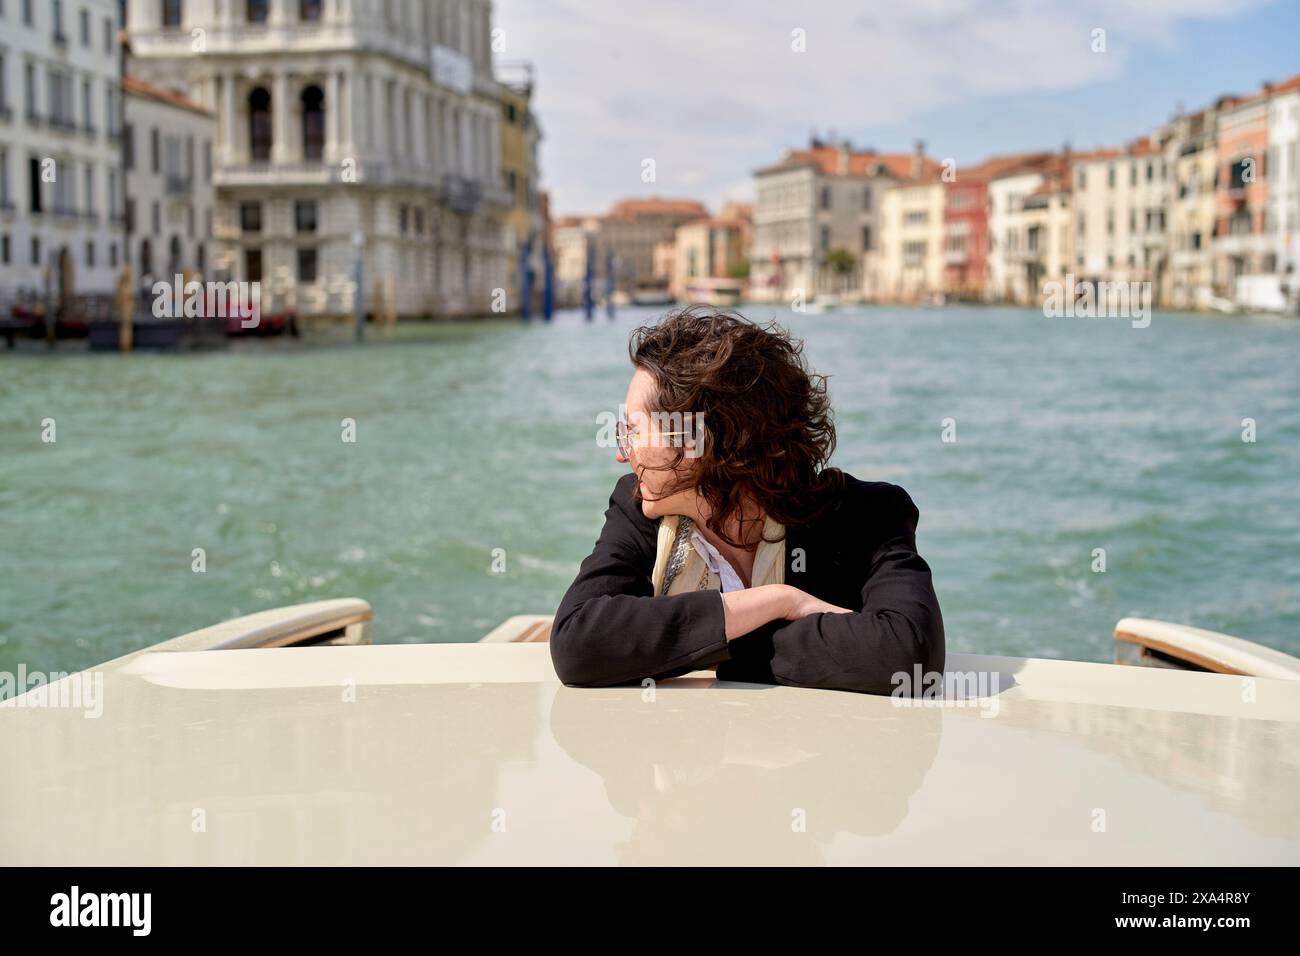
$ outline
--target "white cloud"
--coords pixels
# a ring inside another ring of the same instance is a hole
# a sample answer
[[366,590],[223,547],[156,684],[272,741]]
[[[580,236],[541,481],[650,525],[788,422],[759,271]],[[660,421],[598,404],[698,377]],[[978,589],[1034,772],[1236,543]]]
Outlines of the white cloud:
[[[834,129],[844,134],[878,125],[904,123],[919,112],[991,95],[1067,90],[1122,77],[1131,57],[1176,43],[1176,26],[1193,18],[1230,18],[1263,0],[1113,0],[1085,5],[1069,0],[906,0],[870,3],[805,0],[795,3],[760,0],[662,0],[641,4],[571,0],[496,0],[495,23],[506,28],[509,46],[502,59],[527,59],[537,64],[537,106],[544,130],[543,177],[557,212],[600,212],[619,196],[651,193],[699,196],[716,205],[755,166],[777,159],[786,147],[805,143],[809,131]],[[641,161],[655,158],[658,178],[652,186],[641,182]],[[1090,47],[1092,29],[1107,30],[1107,53],[1097,55]],[[807,53],[791,51],[794,29],[806,30]]]

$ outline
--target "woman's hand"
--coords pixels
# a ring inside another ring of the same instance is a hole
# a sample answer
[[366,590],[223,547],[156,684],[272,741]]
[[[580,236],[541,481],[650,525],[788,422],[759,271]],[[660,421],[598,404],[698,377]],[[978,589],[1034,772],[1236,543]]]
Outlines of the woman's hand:
[[790,586],[784,586],[789,588],[790,593],[787,597],[788,604],[784,618],[791,621],[800,619],[809,615],[819,613],[853,613],[852,610],[834,605],[815,597],[800,589]]
[[728,641],[744,635],[773,620],[796,620],[813,613],[853,613],[850,609],[834,606],[792,586],[772,584],[723,593],[725,636]]

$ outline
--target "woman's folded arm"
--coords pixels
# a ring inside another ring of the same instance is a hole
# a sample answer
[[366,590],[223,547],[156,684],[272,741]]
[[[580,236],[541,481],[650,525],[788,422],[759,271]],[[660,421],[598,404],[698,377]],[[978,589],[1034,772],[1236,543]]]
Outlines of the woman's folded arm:
[[655,597],[648,569],[653,563],[653,554],[647,551],[646,535],[620,499],[623,489],[617,486],[610,498],[603,527],[592,553],[583,560],[555,615],[550,641],[552,659],[559,679],[569,686],[605,686],[671,676],[708,666],[728,658],[723,600],[720,591],[710,590]]
[[718,667],[718,679],[759,681],[806,687],[848,690],[876,694],[893,693],[897,674],[906,674],[911,681],[917,664],[923,673],[944,670],[945,644],[942,618],[929,567],[917,551],[914,533],[919,513],[904,489],[887,485],[871,501],[860,520],[862,540],[875,542],[860,595],[860,606],[849,613],[816,613],[791,621],[776,621],[732,642],[728,652],[731,660]]

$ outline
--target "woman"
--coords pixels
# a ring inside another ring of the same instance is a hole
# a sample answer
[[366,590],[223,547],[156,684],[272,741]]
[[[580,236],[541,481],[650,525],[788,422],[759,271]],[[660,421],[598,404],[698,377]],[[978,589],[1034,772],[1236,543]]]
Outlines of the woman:
[[557,609],[549,645],[558,676],[567,685],[603,686],[670,677],[714,666],[718,679],[890,694],[900,687],[919,692],[919,673],[942,672],[945,660],[943,625],[928,566],[915,549],[916,508],[902,487],[863,481],[827,465],[836,442],[824,377],[809,374],[798,345],[775,323],[765,329],[730,313],[694,306],[634,332],[629,348],[634,371],[617,431],[617,460],[632,468],[613,488],[600,536]]

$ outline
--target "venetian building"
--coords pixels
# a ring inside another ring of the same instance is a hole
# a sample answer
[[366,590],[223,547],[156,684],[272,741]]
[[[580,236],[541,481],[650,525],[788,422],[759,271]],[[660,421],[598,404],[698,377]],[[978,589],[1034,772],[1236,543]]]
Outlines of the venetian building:
[[500,170],[499,93],[491,69],[491,0],[132,0],[127,10],[133,73],[146,81],[180,91],[211,109],[217,117],[215,267],[218,276],[263,283],[264,309],[296,308],[304,316],[338,316],[352,313],[357,260],[362,260],[366,309],[412,316],[488,313],[495,289],[506,287],[505,215],[510,205]]

